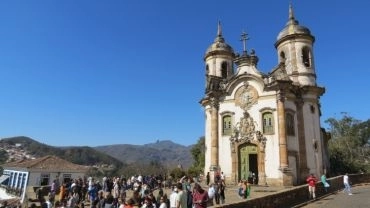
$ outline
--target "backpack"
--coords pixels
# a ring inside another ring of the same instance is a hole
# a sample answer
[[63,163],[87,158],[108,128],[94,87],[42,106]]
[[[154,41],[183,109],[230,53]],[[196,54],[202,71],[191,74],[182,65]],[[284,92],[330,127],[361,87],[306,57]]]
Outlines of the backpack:
[[208,190],[208,195],[209,199],[213,199],[215,195],[215,189],[212,187],[211,186]]
[[213,188],[215,192],[215,194],[219,194],[220,191],[219,186],[218,184],[214,184]]

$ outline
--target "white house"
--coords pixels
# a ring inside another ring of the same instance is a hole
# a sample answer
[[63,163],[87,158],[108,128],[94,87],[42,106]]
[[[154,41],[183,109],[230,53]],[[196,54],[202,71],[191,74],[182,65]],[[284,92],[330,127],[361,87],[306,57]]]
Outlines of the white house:
[[8,163],[3,165],[4,170],[3,174],[0,178],[0,182],[5,182],[5,184],[3,183],[6,187],[11,189],[16,190],[20,193],[21,202],[23,202],[27,188],[29,187],[50,186],[55,178],[57,180],[61,183],[69,180],[79,178],[83,178],[90,167],[74,164],[62,159],[55,156],[46,156],[37,159],[25,160]]

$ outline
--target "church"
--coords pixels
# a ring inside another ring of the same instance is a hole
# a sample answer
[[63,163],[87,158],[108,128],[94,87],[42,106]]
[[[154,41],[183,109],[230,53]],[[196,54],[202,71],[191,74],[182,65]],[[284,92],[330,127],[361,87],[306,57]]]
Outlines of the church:
[[304,184],[307,176],[312,173],[318,178],[329,169],[329,162],[327,148],[327,143],[329,136],[320,125],[321,108],[320,98],[325,92],[325,88],[317,85],[316,80],[317,76],[316,72],[313,46],[316,39],[308,28],[299,24],[294,15],[293,9],[290,4],[288,21],[278,34],[274,45],[276,49],[278,64],[266,74],[260,71],[257,67],[259,59],[254,50],[246,51],[246,33],[242,34],[244,48],[240,54],[235,52],[231,46],[225,41],[220,22],[218,25],[216,38],[206,51],[204,58],[205,68],[205,95],[200,101],[205,113],[205,162],[204,173],[210,172],[211,178],[222,172],[225,176],[226,183],[236,183],[240,180],[247,180],[254,175],[259,185],[280,186],[291,186]]

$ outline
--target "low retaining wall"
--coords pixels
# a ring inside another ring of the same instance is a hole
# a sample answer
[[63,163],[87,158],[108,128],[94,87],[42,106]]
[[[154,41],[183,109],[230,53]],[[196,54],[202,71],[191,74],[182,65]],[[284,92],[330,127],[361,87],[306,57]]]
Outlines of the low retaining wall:
[[[293,207],[303,203],[309,201],[309,195],[307,185],[302,185],[284,189],[280,191],[263,197],[250,199],[240,202],[236,203],[219,205],[214,207],[235,208],[243,208],[247,207],[254,208],[280,208]],[[318,182],[316,186],[316,197],[318,198],[327,194],[333,193],[338,191],[344,188],[343,183],[343,176],[336,176],[338,177],[329,178],[330,187],[326,193],[322,183]],[[370,183],[370,174],[350,174],[349,177],[351,184],[354,185],[364,183]]]

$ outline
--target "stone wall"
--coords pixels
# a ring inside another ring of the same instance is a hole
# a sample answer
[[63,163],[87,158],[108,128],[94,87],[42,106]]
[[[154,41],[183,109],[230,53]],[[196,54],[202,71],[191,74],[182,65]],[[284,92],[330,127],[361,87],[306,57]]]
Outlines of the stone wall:
[[[297,205],[301,204],[310,200],[307,185],[302,185],[289,188],[283,190],[263,197],[250,199],[241,202],[219,205],[214,207],[235,208],[243,208],[247,207],[254,208],[280,208],[293,207]],[[327,193],[326,193],[322,183],[318,181],[316,188],[316,197],[318,198],[327,194],[333,193],[338,191],[344,188],[343,183],[343,176],[339,176],[328,179],[330,186]],[[352,186],[357,184],[366,183],[370,183],[370,174],[350,174],[349,177]]]

